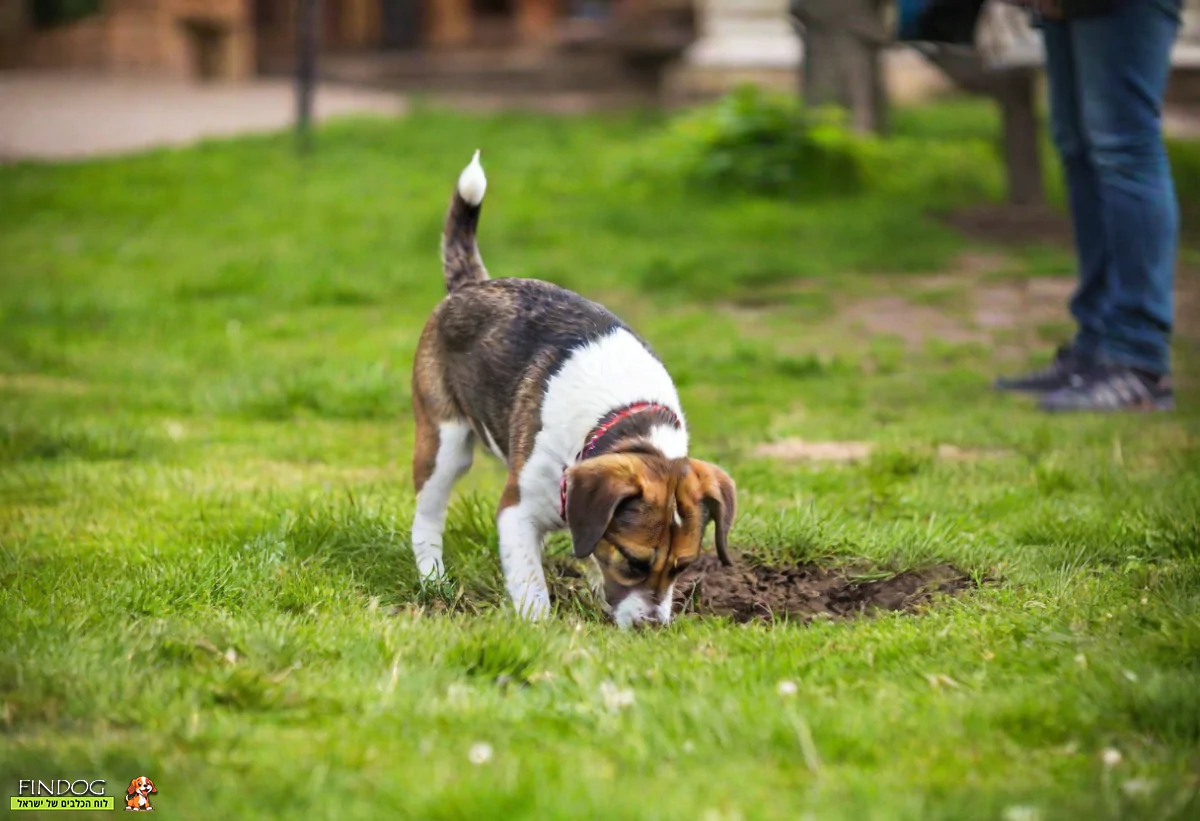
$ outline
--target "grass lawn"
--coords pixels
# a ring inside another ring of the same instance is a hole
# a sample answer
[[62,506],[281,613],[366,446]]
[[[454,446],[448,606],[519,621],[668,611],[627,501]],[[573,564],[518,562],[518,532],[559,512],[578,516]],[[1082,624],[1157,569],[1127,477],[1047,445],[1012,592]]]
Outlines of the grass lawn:
[[[1200,818],[1200,454],[1194,432],[1196,338],[1179,338],[1180,413],[1153,417],[1049,418],[987,389],[993,373],[1041,359],[1065,330],[1071,256],[1060,246],[979,247],[929,213],[995,199],[1001,180],[987,108],[956,104],[899,113],[894,182],[859,195],[783,201],[695,192],[645,170],[644,142],[660,125],[653,119],[473,118],[423,110],[399,122],[359,121],[323,128],[317,153],[302,165],[285,137],[251,139],[82,165],[0,167],[0,783],[14,796],[18,778],[107,778],[111,795],[142,773],[157,782],[156,809],[178,818],[1128,819]],[[722,463],[739,482],[741,514],[731,540],[744,561],[808,562],[881,574],[950,561],[983,585],[913,612],[853,620],[741,625],[692,615],[659,632],[621,634],[578,606],[541,625],[518,624],[505,610],[492,517],[504,470],[481,453],[452,505],[445,549],[456,589],[445,599],[418,592],[408,533],[411,514],[409,366],[424,318],[442,294],[438,234],[452,184],[477,147],[491,179],[480,240],[492,275],[544,277],[605,301],[648,337],[677,379],[693,433],[693,455]],[[874,447],[860,460],[807,459],[797,439],[852,450]]]

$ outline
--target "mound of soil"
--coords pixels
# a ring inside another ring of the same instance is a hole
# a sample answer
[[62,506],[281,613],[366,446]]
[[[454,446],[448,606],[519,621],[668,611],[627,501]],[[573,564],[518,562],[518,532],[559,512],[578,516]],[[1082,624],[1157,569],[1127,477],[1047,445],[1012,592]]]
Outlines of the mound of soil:
[[740,559],[731,567],[723,566],[715,555],[706,554],[687,569],[677,586],[676,611],[704,615],[728,616],[741,623],[755,620],[772,621],[783,618],[805,621],[823,617],[846,617],[877,610],[894,611],[915,609],[937,593],[953,594],[975,586],[972,580],[951,565],[940,565],[903,572],[884,579],[855,579],[839,572],[808,564],[780,567],[752,564]]
[[[916,609],[938,593],[954,594],[976,586],[972,580],[952,565],[938,565],[904,572],[884,578],[864,578],[810,564],[774,567],[737,559],[732,567],[723,566],[715,555],[705,554],[682,575],[676,587],[675,612],[682,615],[729,617],[738,622],[787,620],[808,621],[818,618],[845,618],[877,611],[907,611]],[[550,561],[554,570],[547,574],[552,600],[575,603],[584,613],[594,609],[580,565],[564,558]]]

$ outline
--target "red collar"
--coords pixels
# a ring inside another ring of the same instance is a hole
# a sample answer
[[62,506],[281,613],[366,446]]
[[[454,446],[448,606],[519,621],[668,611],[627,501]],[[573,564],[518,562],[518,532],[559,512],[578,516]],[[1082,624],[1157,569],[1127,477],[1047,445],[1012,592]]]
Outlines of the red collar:
[[[590,431],[585,440],[585,445],[577,455],[575,461],[577,463],[591,457],[599,443],[610,430],[623,420],[640,413],[654,411],[662,411],[676,428],[680,427],[680,422],[676,413],[670,408],[662,404],[651,402],[637,402],[612,411],[601,419],[600,423]],[[560,517],[565,523],[567,495],[566,467],[564,467],[560,482]]]

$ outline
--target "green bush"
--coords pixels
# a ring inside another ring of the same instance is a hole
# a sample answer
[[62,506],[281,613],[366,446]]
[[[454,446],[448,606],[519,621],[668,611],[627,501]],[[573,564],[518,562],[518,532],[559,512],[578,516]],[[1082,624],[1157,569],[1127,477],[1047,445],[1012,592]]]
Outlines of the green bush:
[[47,28],[68,24],[100,12],[102,8],[102,0],[27,0],[27,16],[37,28]]
[[1181,213],[1182,228],[1184,237],[1193,241],[1200,238],[1200,141],[1169,141],[1168,152]]
[[742,86],[711,106],[702,107],[674,121],[658,146],[665,166],[674,166],[688,182],[724,190],[795,199],[807,199],[854,194],[864,189],[866,160],[871,148],[871,140],[854,135],[845,127],[842,113],[834,109],[805,109],[793,97],[768,94],[753,86]]

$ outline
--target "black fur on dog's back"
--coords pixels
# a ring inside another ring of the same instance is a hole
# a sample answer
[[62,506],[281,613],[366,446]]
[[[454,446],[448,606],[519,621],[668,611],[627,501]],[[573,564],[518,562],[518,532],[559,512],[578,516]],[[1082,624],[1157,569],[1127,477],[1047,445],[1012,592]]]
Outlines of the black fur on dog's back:
[[456,403],[473,419],[484,424],[505,456],[510,453],[510,429],[514,410],[520,402],[520,394],[535,392],[538,396],[573,351],[619,328],[628,330],[628,326],[601,305],[553,284],[537,280],[505,278],[487,281],[449,294],[437,308],[435,321],[437,334],[446,363],[447,383]]

